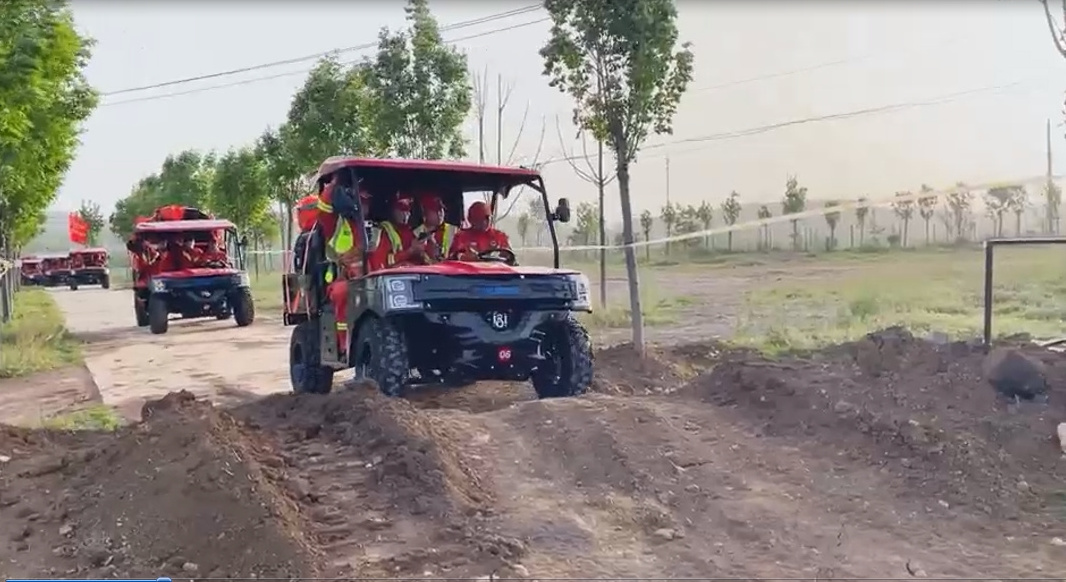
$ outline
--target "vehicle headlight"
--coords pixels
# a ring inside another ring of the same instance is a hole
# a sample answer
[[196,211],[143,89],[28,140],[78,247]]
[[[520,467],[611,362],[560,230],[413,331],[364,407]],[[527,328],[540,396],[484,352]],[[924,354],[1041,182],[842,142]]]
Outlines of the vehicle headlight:
[[241,287],[246,287],[250,286],[250,278],[248,274],[243,272],[236,275],[236,284]]
[[591,310],[591,299],[589,279],[584,274],[570,275],[570,282],[574,295],[574,299],[572,303],[573,308],[581,310]]
[[166,291],[166,285],[165,281],[158,279],[152,279],[150,284],[151,286],[151,291],[157,293],[161,293]]
[[414,300],[414,281],[417,279],[413,277],[405,277],[395,276],[393,277],[384,277],[381,281],[384,305],[387,310],[401,310],[416,309],[422,306]]

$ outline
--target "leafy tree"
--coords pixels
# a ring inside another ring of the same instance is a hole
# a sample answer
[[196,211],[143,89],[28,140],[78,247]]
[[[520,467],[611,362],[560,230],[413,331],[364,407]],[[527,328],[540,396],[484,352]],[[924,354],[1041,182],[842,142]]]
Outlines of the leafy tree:
[[1022,233],[1022,219],[1025,211],[1029,206],[1029,202],[1028,191],[1024,185],[1019,185],[1012,188],[1011,196],[1009,204],[1009,209],[1015,214],[1015,235],[1019,237]]
[[[680,235],[692,234],[698,232],[700,228],[700,220],[697,207],[692,205],[681,206],[677,205],[677,217],[674,229],[675,234]],[[682,246],[690,248],[699,243],[694,239],[689,239],[682,242]]]
[[994,236],[999,237],[1003,236],[1003,220],[1004,216],[1011,208],[1012,200],[1015,195],[1012,187],[989,188],[984,197],[987,216],[993,220],[994,226]]
[[967,239],[966,228],[971,211],[973,198],[973,194],[964,183],[958,182],[954,191],[948,194],[947,199],[947,203],[953,217],[956,242],[964,241]]
[[538,195],[529,200],[525,214],[529,215],[534,231],[535,245],[541,245],[541,237],[545,229],[545,211],[543,201]]
[[598,220],[598,211],[594,205],[586,202],[579,203],[575,210],[575,226],[571,236],[574,244],[581,245],[591,245],[596,238],[599,229]]
[[[907,247],[909,240],[909,223],[913,216],[914,208],[914,201],[910,199],[896,200],[892,204],[893,211],[902,222],[903,226],[900,242],[903,247]],[[912,195],[910,192],[898,192],[894,195],[898,198]]]
[[80,217],[88,226],[88,231],[87,242],[89,246],[96,246],[99,242],[99,235],[104,227],[105,221],[99,204],[95,202],[83,200],[77,212]]
[[118,236],[124,238],[131,234],[136,216],[148,216],[156,209],[164,205],[175,204],[196,207],[210,207],[210,197],[211,173],[213,169],[213,155],[204,156],[192,150],[187,150],[175,155],[167,156],[158,174],[153,174],[139,181],[128,196],[117,203],[114,211],[108,219],[110,230]]
[[19,0],[0,2],[0,119],[0,252],[6,246],[18,249],[38,234],[44,224],[45,210],[54,200],[77,147],[82,122],[87,119],[97,104],[98,96],[84,78],[83,71],[90,58],[91,40],[78,34],[67,2],[60,0]]
[[[930,220],[933,218],[938,200],[936,196],[923,197],[918,199],[918,206],[919,214],[924,222],[925,232],[925,245],[931,244],[930,231]],[[934,192],[932,188],[926,184],[922,184],[921,189],[921,193],[929,193]]]
[[[712,227],[714,213],[713,212],[713,208],[710,203],[703,201],[700,206],[694,209],[694,216],[702,226],[704,230],[708,230]],[[705,239],[705,246],[710,247],[711,236],[707,236]]]
[[233,222],[241,231],[245,231],[253,237],[263,234],[263,222],[269,206],[271,191],[269,179],[264,163],[256,157],[254,150],[249,147],[238,149],[231,149],[219,158],[214,167],[214,173],[209,192],[211,209],[220,217],[226,218]]
[[464,123],[470,110],[472,97],[466,56],[443,42],[437,22],[429,9],[427,0],[409,0],[406,9],[409,31],[392,34],[386,29],[380,32],[377,55],[367,65],[371,72],[366,79],[376,98],[375,135],[387,145],[389,153],[400,157],[431,158],[459,158],[465,155]]
[[[722,203],[721,208],[723,219],[728,226],[732,226],[736,224],[739,219],[742,210],[742,206],[739,200],[739,195],[736,191],[732,191],[729,197]],[[727,250],[732,252],[733,248],[733,232],[731,229],[727,234]]]
[[523,246],[525,247],[529,231],[531,220],[530,214],[528,212],[524,212],[517,218],[517,230]]
[[840,205],[840,201],[831,200],[824,203],[825,213],[824,218],[830,230],[830,235],[827,241],[827,250],[832,250],[837,248],[836,231],[841,215],[840,210],[830,210]]
[[278,205],[283,224],[282,233],[284,243],[287,248],[294,239],[293,232],[293,219],[294,205],[308,187],[304,182],[303,175],[311,169],[301,165],[294,152],[294,135],[291,128],[287,123],[276,129],[269,129],[260,136],[256,143],[256,155],[263,163],[271,193],[271,197]]
[[[668,202],[660,208],[660,219],[664,226],[666,233],[666,237],[669,238],[674,234],[676,225],[679,219],[678,205]],[[671,244],[668,240],[665,245],[665,254],[669,257]]]
[[[650,210],[645,209],[640,216],[640,226],[646,243],[650,241],[650,237],[651,231],[654,225],[654,218]],[[646,256],[646,260],[650,262],[651,258],[650,251],[651,247],[650,243],[645,245]]]
[[[759,226],[761,234],[760,241],[760,246],[766,249],[770,249],[772,247],[772,243],[770,229],[770,225],[764,224]],[[760,220],[765,220],[773,217],[772,212],[767,205],[761,205],[757,213],[757,218]]]
[[677,12],[673,0],[619,0],[612,2],[593,0],[545,0],[545,7],[552,21],[550,38],[540,52],[545,62],[544,74],[550,78],[550,84],[575,99],[574,123],[614,151],[622,214],[624,250],[629,286],[634,346],[643,355],[644,332],[636,257],[633,247],[633,216],[630,186],[630,168],[648,135],[669,133],[678,103],[692,77],[693,57],[686,43],[678,51]]
[[[789,176],[786,182],[786,190],[782,204],[782,212],[786,215],[799,213],[804,211],[806,207],[807,187],[799,187],[797,178],[794,176]],[[801,240],[798,227],[798,219],[794,219],[790,221],[792,228],[792,232],[793,250],[799,250]]]
[[1057,234],[1059,230],[1059,224],[1060,210],[1062,199],[1062,190],[1053,182],[1049,181],[1044,187],[1043,192],[1045,203],[1045,232],[1049,234]]
[[870,210],[869,206],[865,205],[868,201],[868,197],[860,197],[858,200],[859,205],[855,210],[856,219],[859,227],[859,241],[860,247],[864,245],[865,241],[866,221]]

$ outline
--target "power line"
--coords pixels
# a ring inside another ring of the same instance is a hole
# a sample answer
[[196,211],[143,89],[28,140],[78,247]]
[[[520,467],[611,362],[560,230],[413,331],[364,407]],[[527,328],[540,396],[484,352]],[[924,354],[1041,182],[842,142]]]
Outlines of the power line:
[[[327,51],[276,61],[264,63],[223,71],[146,85],[128,88],[102,93],[101,96],[106,97],[160,88],[235,75],[255,71],[319,59],[330,55],[370,49],[377,47],[376,41],[359,45],[334,49]],[[539,3],[466,21],[446,25],[440,28],[440,32],[448,32],[538,11],[543,7]]]
[[[153,95],[106,103],[102,103],[99,107],[105,107],[170,98],[252,84],[290,76],[306,74],[313,70],[308,68],[265,76],[255,77],[232,82],[159,95]],[[547,22],[550,18],[543,18],[535,20],[490,30],[444,41],[448,45],[496,34]],[[344,61],[344,64],[356,64],[357,60]],[[366,48],[376,47],[375,43]]]
[[[930,98],[866,108],[849,111],[796,119],[743,129],[669,141],[646,145],[641,148],[641,152],[663,148],[674,145],[713,142],[752,136],[788,127],[889,113],[909,109],[942,104],[985,93],[1000,91],[1030,83],[1038,79],[1028,79],[970,89]],[[592,155],[573,155],[549,159],[539,165],[542,166],[563,161],[587,159]],[[661,156],[703,149],[699,147],[679,151],[662,152]],[[654,154],[643,158],[660,156]]]

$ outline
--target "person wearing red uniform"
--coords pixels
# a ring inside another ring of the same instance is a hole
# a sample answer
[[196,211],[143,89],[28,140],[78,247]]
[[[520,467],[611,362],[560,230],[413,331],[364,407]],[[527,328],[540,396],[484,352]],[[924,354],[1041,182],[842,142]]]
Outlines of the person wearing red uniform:
[[404,197],[398,195],[392,204],[390,220],[381,222],[380,227],[382,232],[377,244],[371,254],[371,261],[386,268],[396,266],[421,262],[425,251],[425,245],[420,241],[416,239],[414,232],[408,224],[412,201],[409,197]]
[[[354,221],[341,216],[341,211],[354,203],[350,185],[341,184],[342,173],[334,174],[333,180],[322,189],[317,203],[318,209],[317,227],[321,230],[326,249],[327,258],[336,264],[336,268],[326,272],[326,294],[330,303],[334,306],[338,346],[339,351],[346,352],[348,347],[347,305],[348,301],[348,280],[363,276],[363,250],[359,237],[354,235],[359,227]],[[371,200],[368,192],[360,187],[358,194],[362,218],[366,219]],[[373,271],[383,267],[371,255],[368,259],[368,268]],[[372,247],[375,241],[370,241]]]
[[432,194],[424,194],[420,198],[423,222],[414,232],[416,239],[425,242],[426,251],[423,255],[423,263],[429,263],[438,262],[449,256],[454,240],[457,229],[455,226],[444,221],[444,210],[442,202],[439,196]]
[[478,259],[478,254],[489,250],[502,249],[510,250],[509,239],[504,232],[491,227],[488,203],[477,201],[468,208],[467,219],[470,227],[463,229],[456,234],[451,253],[454,258],[465,261],[474,261]]

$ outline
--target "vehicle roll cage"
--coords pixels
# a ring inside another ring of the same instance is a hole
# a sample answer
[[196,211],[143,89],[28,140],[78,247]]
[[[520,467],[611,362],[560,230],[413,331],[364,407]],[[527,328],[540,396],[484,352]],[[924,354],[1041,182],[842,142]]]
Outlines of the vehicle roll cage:
[[[490,216],[495,216],[499,200],[507,198],[514,187],[528,186],[540,195],[552,245],[554,268],[560,268],[560,250],[555,222],[569,222],[570,210],[567,198],[560,198],[556,208],[552,210],[542,177],[530,170],[522,169],[528,171],[529,175],[496,173],[486,174],[483,181],[477,184],[493,192],[489,202]],[[355,236],[359,237],[358,241],[362,248],[368,248],[369,242],[367,223],[363,218],[361,201],[351,186],[375,178],[382,178],[383,168],[352,165],[338,165],[327,172],[319,171],[314,176],[318,194],[322,193],[331,176],[337,175],[339,188],[333,195],[334,211],[357,225]],[[387,216],[387,205],[394,197],[394,188],[392,192],[382,195],[371,190],[371,223],[376,215]],[[445,203],[449,213],[448,222],[462,224],[464,205],[449,204],[446,198]],[[465,192],[478,191],[483,188],[462,187],[451,190],[451,198],[462,201]],[[422,181],[413,180],[399,186],[404,189],[418,188]],[[369,272],[368,253],[363,253],[363,272]],[[414,174],[430,171],[411,168],[406,172]],[[454,183],[462,184],[462,178],[457,176]],[[476,165],[468,171],[477,174]],[[389,171],[390,176],[397,174],[400,170]]]

